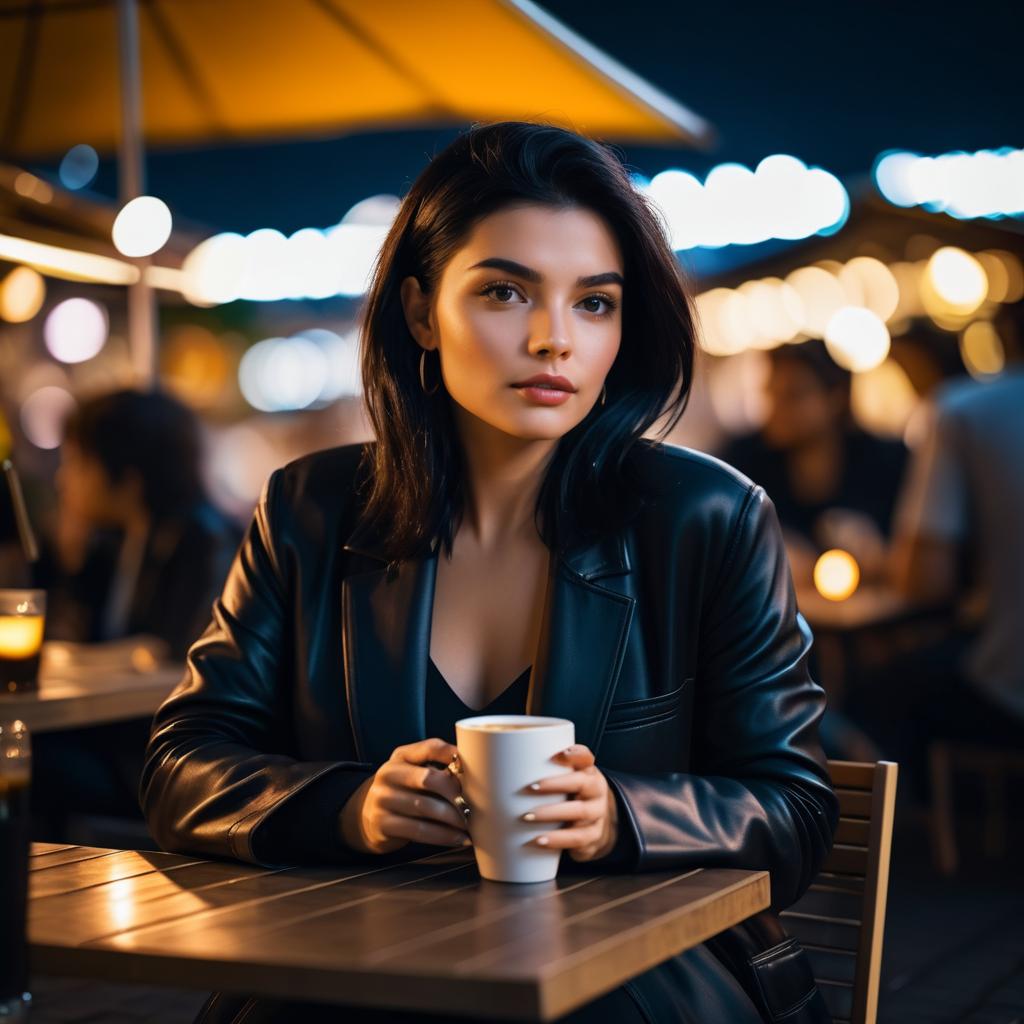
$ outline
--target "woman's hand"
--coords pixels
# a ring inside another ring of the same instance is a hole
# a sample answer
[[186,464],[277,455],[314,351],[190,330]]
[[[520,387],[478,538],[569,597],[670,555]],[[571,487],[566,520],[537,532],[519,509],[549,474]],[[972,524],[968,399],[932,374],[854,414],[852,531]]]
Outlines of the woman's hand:
[[390,757],[352,797],[341,811],[341,832],[348,845],[369,853],[390,853],[412,841],[445,846],[466,846],[469,841],[466,819],[453,801],[461,792],[461,782],[451,772],[429,766],[428,762],[449,763],[456,752],[456,747],[436,737],[396,748]]
[[567,793],[571,795],[568,800],[539,807],[524,820],[537,821],[565,821],[570,825],[545,833],[532,842],[550,849],[566,849],[575,861],[584,862],[605,856],[614,847],[618,833],[618,816],[614,795],[604,775],[595,765],[595,757],[586,745],[576,744],[555,756],[557,760],[574,768],[572,772],[548,778],[534,784],[538,793]]

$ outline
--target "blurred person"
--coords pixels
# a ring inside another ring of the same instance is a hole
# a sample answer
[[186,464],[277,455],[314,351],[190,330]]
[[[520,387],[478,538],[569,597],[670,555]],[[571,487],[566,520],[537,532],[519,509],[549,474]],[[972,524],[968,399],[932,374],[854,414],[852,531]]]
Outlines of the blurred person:
[[[209,503],[201,481],[201,434],[196,416],[178,400],[164,393],[123,390],[84,400],[66,419],[60,457],[56,534],[46,546],[40,580],[48,592],[47,638],[90,643],[143,634],[160,638],[172,658],[181,658],[202,631],[241,538],[240,528]],[[92,813],[141,820],[136,791],[151,718],[140,718],[106,725],[42,735],[34,739],[33,798],[39,839],[64,838],[70,813]]]
[[812,586],[814,564],[822,552],[837,546],[855,556],[865,581],[883,576],[893,513],[907,458],[903,442],[876,437],[855,425],[850,410],[851,374],[834,362],[822,341],[812,340],[769,350],[770,371],[767,382],[768,415],[760,430],[726,444],[720,456],[764,488],[777,508],[797,588]]
[[[578,743],[555,757],[570,771],[537,783],[570,798],[536,808],[537,819],[558,824],[539,838],[564,854],[561,870],[640,872],[717,866],[771,870],[772,908],[642,974],[563,1018],[567,1023],[752,1024],[784,1014],[791,1024],[831,1020],[802,949],[789,945],[777,914],[805,892],[831,847],[839,809],[816,732],[826,699],[806,668],[811,633],[797,612],[776,513],[764,490],[715,458],[642,438],[664,416],[677,423],[693,381],[693,306],[663,226],[611,148],[555,126],[505,122],[473,127],[432,160],[408,191],[381,250],[366,303],[361,374],[376,440],[313,453],[271,474],[205,634],[188,651],[188,676],[156,713],[140,795],[154,835],[166,850],[273,865],[318,863],[383,865],[473,843],[454,766],[456,719],[497,710],[559,715],[576,722]],[[207,1002],[201,1021],[423,1021],[435,1016],[219,995]]]
[[920,605],[955,605],[959,611],[958,624],[940,641],[914,650],[891,667],[870,719],[882,743],[908,763],[908,780],[921,798],[926,795],[925,749],[932,738],[945,737],[1024,749],[1024,651],[1021,629],[1024,619],[1024,318],[1024,302],[1003,309],[995,322],[1007,356],[1005,371],[983,382],[965,378],[947,383],[936,393],[933,429],[916,451],[898,513],[891,582],[909,599]]
[[85,642],[110,640],[141,633],[157,636],[166,643],[172,657],[181,658],[202,630],[241,537],[241,529],[208,500],[201,479],[201,433],[196,415],[171,395],[124,390],[86,400],[66,420],[57,476],[58,505],[55,536],[50,548],[49,585],[52,593],[48,637]]

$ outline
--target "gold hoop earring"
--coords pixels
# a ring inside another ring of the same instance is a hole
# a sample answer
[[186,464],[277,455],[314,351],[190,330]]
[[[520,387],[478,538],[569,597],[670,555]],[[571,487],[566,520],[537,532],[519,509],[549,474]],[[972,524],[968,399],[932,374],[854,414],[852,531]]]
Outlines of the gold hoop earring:
[[603,385],[600,400],[599,399],[600,404],[604,405],[606,401],[606,385]]
[[441,383],[439,379],[433,390],[428,390],[425,381],[425,358],[428,351],[424,349],[421,353],[421,357],[419,363],[419,374],[421,387],[425,394],[432,395],[437,392]]

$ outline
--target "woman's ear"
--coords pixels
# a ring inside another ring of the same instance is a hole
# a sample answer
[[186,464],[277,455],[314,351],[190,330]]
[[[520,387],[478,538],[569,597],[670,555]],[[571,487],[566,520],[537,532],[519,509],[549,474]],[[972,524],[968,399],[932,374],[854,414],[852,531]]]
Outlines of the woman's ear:
[[406,323],[414,338],[421,347],[427,350],[437,348],[431,323],[431,307],[430,296],[423,291],[419,281],[415,276],[408,276],[401,282],[400,293]]

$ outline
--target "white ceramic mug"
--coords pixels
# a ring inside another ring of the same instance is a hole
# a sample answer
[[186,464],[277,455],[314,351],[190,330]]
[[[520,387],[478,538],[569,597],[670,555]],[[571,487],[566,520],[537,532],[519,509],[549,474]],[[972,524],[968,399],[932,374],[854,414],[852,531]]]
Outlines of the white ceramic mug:
[[[472,810],[468,824],[480,875],[488,880],[521,883],[548,882],[556,877],[561,853],[530,842],[538,836],[563,826],[563,822],[523,822],[522,815],[543,805],[568,800],[568,794],[530,792],[529,784],[574,770],[552,758],[575,742],[575,724],[569,719],[522,715],[489,715],[464,718],[455,723],[457,747],[462,768],[461,783],[463,795]],[[492,731],[481,726],[521,726],[507,731]]]

